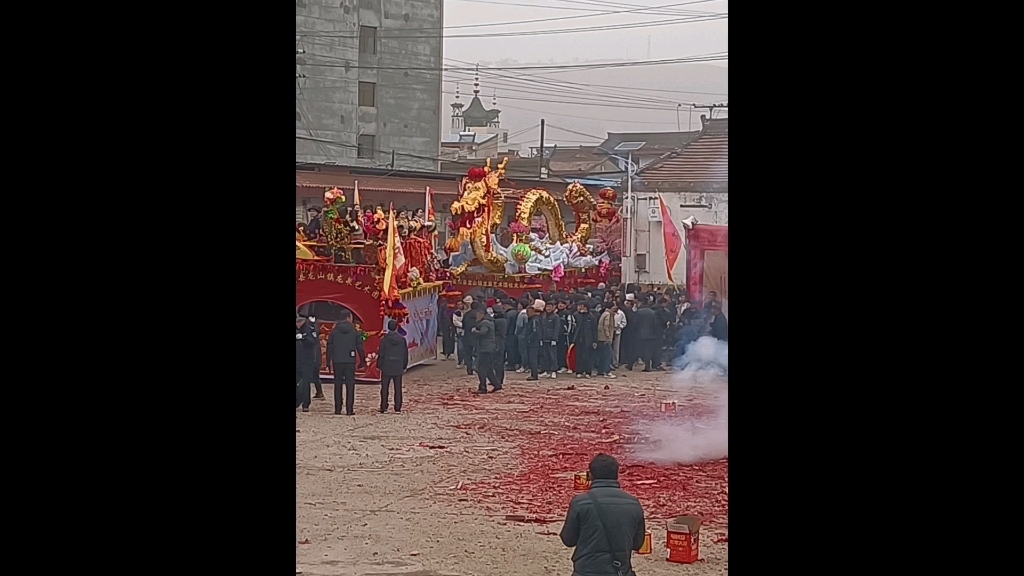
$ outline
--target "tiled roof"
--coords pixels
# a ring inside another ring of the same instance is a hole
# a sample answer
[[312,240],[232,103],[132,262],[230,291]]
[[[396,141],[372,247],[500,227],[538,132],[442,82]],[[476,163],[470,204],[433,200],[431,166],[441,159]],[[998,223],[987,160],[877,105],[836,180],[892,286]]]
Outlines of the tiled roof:
[[496,109],[486,110],[478,96],[474,96],[469,105],[462,113],[465,127],[483,127],[487,126],[488,122],[496,120],[500,114],[500,110]]
[[569,173],[590,174],[613,174],[623,172],[609,157],[594,156],[598,153],[596,146],[560,147],[555,148],[548,158],[548,167],[551,173],[565,174]]
[[647,187],[668,187],[691,188],[706,184],[714,185],[715,189],[721,189],[723,183],[727,191],[728,175],[728,119],[715,119],[709,121],[698,137],[680,151],[674,152],[646,166],[638,172],[637,177]]
[[647,143],[638,151],[633,153],[635,155],[660,155],[684,147],[699,135],[701,131],[693,131],[689,132],[646,132],[608,133],[608,138],[599,145],[600,150],[595,153],[612,154],[623,154],[619,152],[615,152],[614,148],[623,142],[643,142]]

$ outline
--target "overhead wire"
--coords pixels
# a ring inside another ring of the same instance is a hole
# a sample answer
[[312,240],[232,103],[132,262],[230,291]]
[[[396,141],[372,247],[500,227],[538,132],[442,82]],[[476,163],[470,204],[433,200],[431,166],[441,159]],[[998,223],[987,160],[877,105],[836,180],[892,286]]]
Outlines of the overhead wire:
[[[651,20],[641,22],[582,27],[512,32],[495,32],[443,35],[444,40],[468,38],[528,37],[564,34],[573,34],[612,30],[658,27],[675,24],[683,24],[728,19],[728,13],[723,14],[700,16],[690,16],[671,19]],[[324,37],[358,39],[358,34],[352,34],[301,30],[298,35],[304,37]],[[441,35],[385,35],[381,34],[380,38],[385,40],[400,39],[438,39]]]

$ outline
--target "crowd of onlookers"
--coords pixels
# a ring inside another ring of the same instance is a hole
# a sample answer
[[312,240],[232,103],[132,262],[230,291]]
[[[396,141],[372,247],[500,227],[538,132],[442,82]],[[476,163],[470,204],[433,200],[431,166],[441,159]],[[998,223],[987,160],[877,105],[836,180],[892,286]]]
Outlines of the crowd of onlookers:
[[590,378],[593,374],[614,379],[617,368],[633,370],[639,360],[644,372],[660,370],[675,357],[685,353],[686,346],[704,335],[728,341],[728,327],[718,295],[713,292],[697,307],[682,292],[669,287],[663,291],[648,290],[632,284],[626,286],[598,284],[596,288],[550,293],[531,292],[521,298],[501,301],[493,298],[482,301],[467,295],[455,308],[444,311],[440,323],[443,359],[450,360],[453,354],[470,375],[477,373],[480,383],[479,392],[487,392],[487,380],[496,391],[501,389],[506,369],[520,373],[529,372],[528,381],[570,373],[569,364],[573,358],[575,378]]

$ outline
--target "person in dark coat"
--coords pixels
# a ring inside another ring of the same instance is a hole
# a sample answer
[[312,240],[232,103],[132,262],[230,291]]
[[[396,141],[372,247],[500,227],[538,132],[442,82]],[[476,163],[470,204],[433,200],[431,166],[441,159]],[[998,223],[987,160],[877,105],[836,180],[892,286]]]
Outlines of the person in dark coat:
[[451,355],[455,353],[456,329],[453,320],[455,309],[446,305],[442,312],[440,322],[440,327],[442,339],[442,350],[443,360],[447,361],[451,359]]
[[720,305],[714,304],[711,308],[711,314],[712,318],[710,322],[710,331],[711,335],[720,340],[724,341],[728,341],[728,329],[727,320],[721,310]]
[[320,217],[321,209],[315,205],[308,208],[307,213],[309,220],[306,229],[306,237],[311,242],[316,242],[321,233],[321,221]]
[[517,307],[517,302],[510,298],[507,302],[507,307],[504,313],[507,328],[505,341],[506,347],[506,364],[505,368],[509,370],[515,370],[519,368],[518,351],[518,339],[515,335],[516,321],[520,308]]
[[409,358],[408,351],[408,345],[405,339],[398,331],[398,322],[391,319],[388,323],[388,332],[380,342],[378,353],[378,366],[381,372],[381,387],[380,392],[381,398],[380,413],[386,413],[389,399],[389,389],[392,382],[394,383],[394,407],[395,413],[401,413],[403,401],[402,388],[402,375],[408,367]]
[[496,303],[493,307],[493,313],[492,317],[495,327],[495,352],[492,358],[492,368],[489,376],[492,386],[501,389],[503,385],[505,370],[504,356],[507,343],[508,328],[507,327],[508,323],[504,313],[504,309],[500,304]]
[[657,316],[655,312],[648,303],[634,313],[636,329],[636,334],[638,338],[638,349],[642,357],[644,364],[643,372],[652,372],[653,350],[656,345],[657,337]]
[[310,387],[312,380],[312,374],[315,369],[315,353],[319,351],[318,339],[314,333],[308,320],[296,314],[296,358],[297,386],[296,409],[301,405],[303,412],[309,412],[310,402]]
[[[559,538],[566,547],[576,547],[572,557],[574,576],[613,576],[617,573],[624,575],[634,575],[631,563],[632,552],[640,550],[644,543],[646,528],[643,509],[637,498],[622,490],[618,481],[618,463],[611,455],[599,454],[590,462],[589,469],[592,480],[590,491],[572,497]],[[617,570],[614,561],[620,564]],[[606,526],[610,533],[605,533]]]
[[575,373],[577,378],[590,378],[593,367],[593,360],[596,355],[597,341],[597,320],[590,311],[591,303],[585,299],[578,302],[577,311],[574,317],[577,329],[574,341],[575,346],[576,366]]
[[557,354],[559,373],[568,373],[567,358],[568,347],[575,335],[575,320],[573,316],[573,310],[569,308],[568,294],[564,294],[558,301],[556,307],[556,312],[560,318],[562,323],[561,332],[562,336],[558,339]]
[[710,291],[707,296],[707,300],[705,301],[702,308],[706,315],[711,315],[711,309],[717,302],[720,306],[720,302],[718,300],[718,295],[716,291]]
[[655,370],[664,371],[661,360],[663,348],[665,344],[665,340],[669,325],[674,321],[675,315],[675,311],[670,307],[668,299],[660,296],[654,308],[656,317],[655,330],[655,344],[652,354],[652,368]]
[[526,379],[529,381],[537,381],[539,378],[539,356],[541,341],[541,328],[540,319],[543,313],[544,305],[543,300],[537,300],[527,309],[527,316],[524,331],[524,341],[527,352],[527,362],[530,372],[530,376]]
[[314,369],[312,375],[312,381],[316,391],[314,398],[319,399],[324,398],[320,376],[320,372],[322,365],[322,352],[320,346],[320,331],[315,316],[309,315],[307,319],[316,338],[316,347],[314,359]]
[[[342,311],[340,320],[335,326],[328,338],[328,358],[330,362],[329,368],[333,367],[334,379],[334,414],[341,414],[342,402],[344,401],[347,415],[354,415],[355,370],[357,365],[364,363],[365,355],[362,338],[351,322],[351,314],[347,311]],[[344,385],[345,397],[341,392]]]
[[542,372],[539,376],[544,377],[550,374],[549,378],[555,378],[559,367],[559,363],[557,355],[558,343],[562,338],[562,318],[556,313],[554,301],[548,301],[544,308],[545,312],[540,318],[540,338],[541,342],[540,349],[541,364],[540,368]]
[[477,337],[473,330],[477,321],[477,311],[484,313],[483,305],[481,302],[475,301],[471,303],[469,312],[463,316],[463,324],[465,335],[466,363],[467,375],[473,375],[476,364],[476,359]]
[[680,329],[678,339],[675,346],[676,357],[680,358],[685,355],[687,347],[701,337],[704,333],[706,329],[702,315],[693,315],[690,321]]
[[[470,331],[473,338],[477,361],[476,370],[479,382],[478,393],[487,393],[487,378],[491,371],[491,363],[495,350],[495,328],[493,320],[487,317],[484,309],[478,303],[474,303],[475,308],[472,315],[476,318]],[[500,390],[501,386],[495,386],[494,391]]]

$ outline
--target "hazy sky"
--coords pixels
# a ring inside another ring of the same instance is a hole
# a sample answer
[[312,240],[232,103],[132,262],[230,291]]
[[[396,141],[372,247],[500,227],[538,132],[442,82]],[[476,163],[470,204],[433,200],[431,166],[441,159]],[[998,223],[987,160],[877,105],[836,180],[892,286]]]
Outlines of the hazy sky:
[[[646,60],[650,38],[650,60],[669,59],[728,51],[728,2],[721,0],[615,0],[444,0],[446,66],[465,66],[455,61],[489,63],[514,59],[521,64],[558,63],[609,60]],[[566,146],[597,143],[610,131],[662,131],[698,129],[700,110],[690,115],[690,103],[727,102],[727,61],[560,72],[481,71],[481,97],[488,108],[496,89],[502,127],[518,133],[509,139],[527,146],[537,144],[539,118],[546,118],[549,126],[545,141]],[[606,26],[628,26],[632,24],[714,17],[718,19],[644,27],[546,35],[462,38],[458,35],[524,32]],[[445,72],[443,113],[448,116],[457,80],[464,105],[472,96],[472,72]],[[568,17],[573,19],[484,27],[479,24]],[[620,13],[639,7],[654,7],[658,13]]]
[[[446,35],[444,56],[463,60],[514,58],[522,62],[554,60],[627,58],[636,60],[646,56],[649,36],[652,59],[674,58],[728,50],[728,18],[623,29],[534,36],[487,38],[456,38],[451,36],[466,34],[519,32],[604,26],[616,26],[678,20],[695,17],[710,17],[728,13],[728,2],[723,0],[699,1],[641,0],[444,0],[444,19]],[[456,28],[462,26],[563,17],[573,19],[510,25],[464,28]],[[598,15],[602,12],[619,12],[638,7],[664,7],[656,14],[639,12]]]

